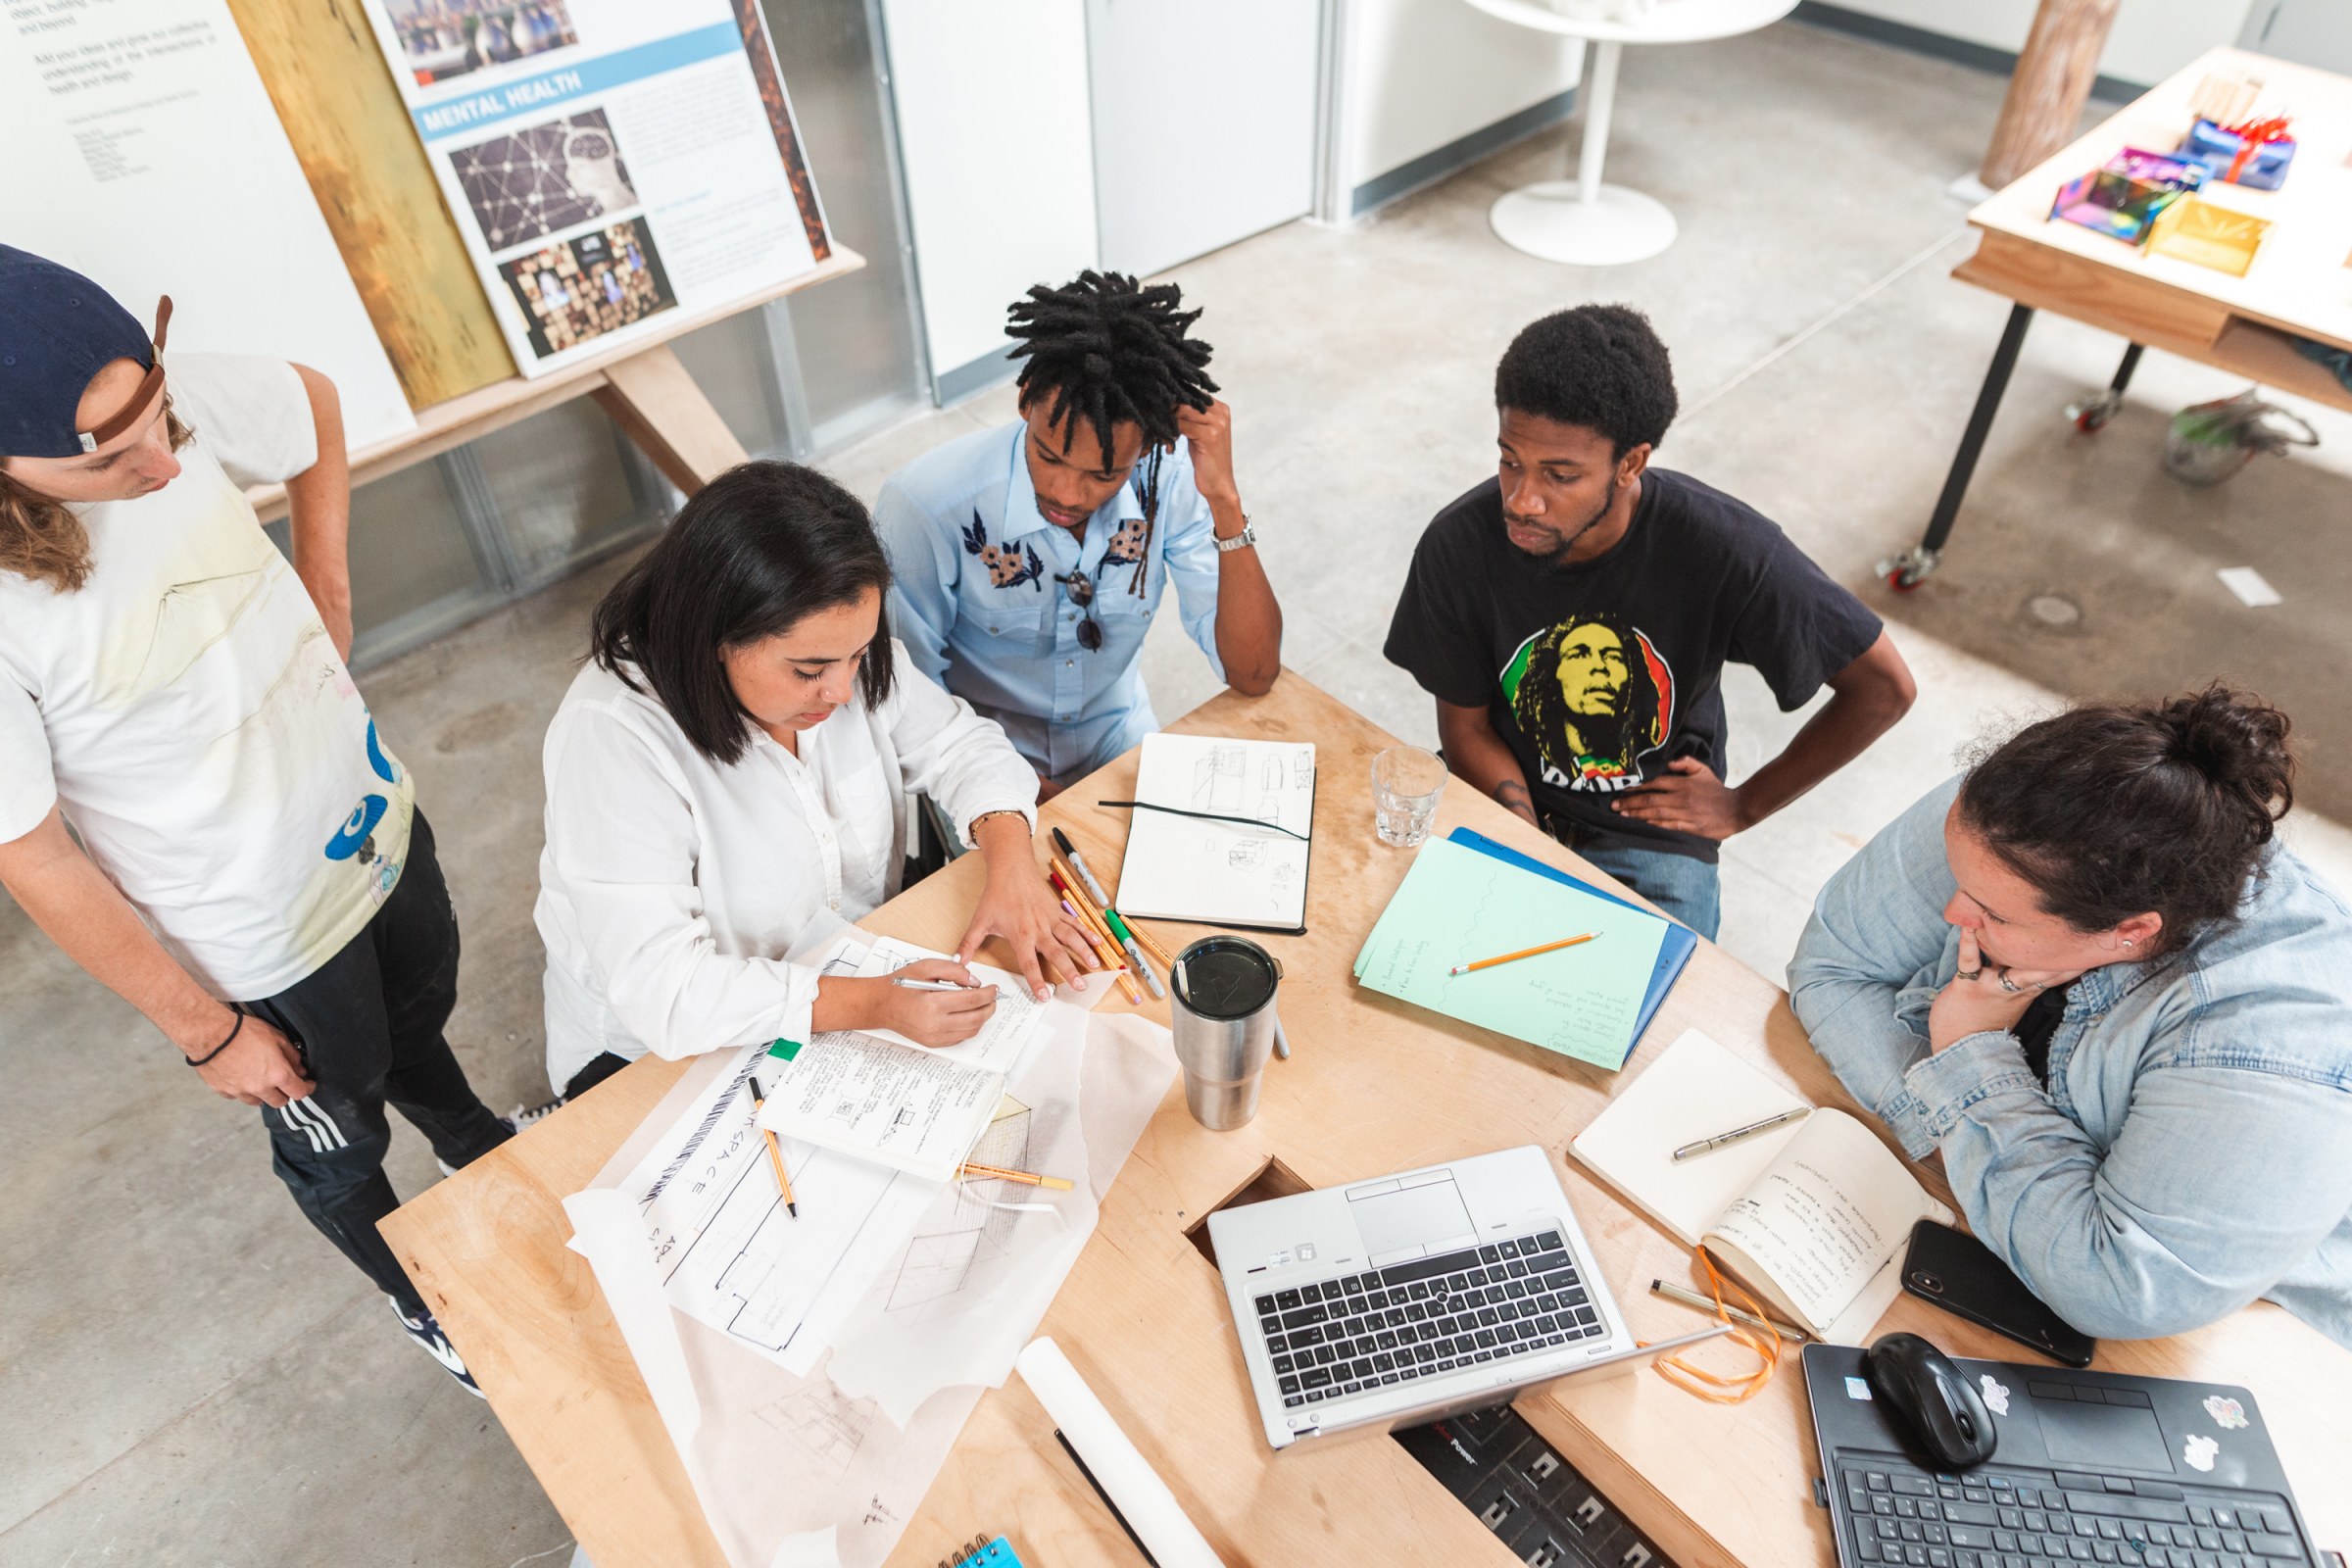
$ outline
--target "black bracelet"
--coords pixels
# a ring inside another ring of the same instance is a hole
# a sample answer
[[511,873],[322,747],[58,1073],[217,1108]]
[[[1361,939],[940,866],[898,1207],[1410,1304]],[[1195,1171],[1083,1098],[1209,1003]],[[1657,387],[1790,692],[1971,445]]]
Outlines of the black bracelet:
[[190,1067],[200,1067],[211,1062],[224,1052],[237,1038],[247,1015],[241,1011],[236,1011],[234,1024],[228,1034],[220,1045],[205,1056],[187,1058]]

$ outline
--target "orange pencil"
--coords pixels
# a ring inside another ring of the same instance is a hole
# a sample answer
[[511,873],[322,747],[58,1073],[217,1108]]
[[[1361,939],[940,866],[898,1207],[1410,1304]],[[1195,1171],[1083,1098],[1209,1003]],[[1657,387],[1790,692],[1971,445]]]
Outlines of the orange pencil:
[[1122,917],[1146,953],[1158,959],[1163,968],[1172,968],[1174,961],[1166,950],[1154,941],[1135,918],[1122,913]]
[[1048,879],[1086,931],[1099,956],[1105,958],[1107,971],[1115,974],[1122,989],[1131,1002],[1141,1004],[1143,999],[1124,958],[1112,943],[1106,928],[1086,901],[1056,871],[1049,870]]
[[1118,973],[1122,989],[1133,1003],[1142,1004],[1143,994],[1130,965],[1099,910],[1074,882],[1055,871],[1050,874],[1065,900],[1078,913],[1082,921],[1108,946],[1112,962]]
[[960,1168],[961,1176],[1002,1180],[1053,1190],[1071,1191],[1075,1185],[1067,1179],[966,1161]]
[[1455,976],[1582,944],[1595,939],[1598,933],[1585,933],[1573,937],[1503,955],[1454,966],[1447,973]]
[[[776,1136],[771,1129],[760,1127],[782,1197],[790,1216],[797,1220],[797,1203],[788,1177]],[[764,1102],[756,1077],[747,1077],[746,1083],[755,1102],[756,1115],[763,1106]]]

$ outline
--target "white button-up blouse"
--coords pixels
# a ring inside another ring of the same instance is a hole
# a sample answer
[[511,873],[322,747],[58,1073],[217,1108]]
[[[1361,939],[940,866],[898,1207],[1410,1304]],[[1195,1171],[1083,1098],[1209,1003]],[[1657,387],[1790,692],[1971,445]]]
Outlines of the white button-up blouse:
[[808,1039],[819,972],[811,962],[842,929],[896,893],[909,843],[909,797],[930,794],[960,833],[987,811],[1017,810],[1034,825],[1037,777],[996,725],[914,671],[897,642],[894,694],[877,710],[858,698],[800,737],[798,758],[755,726],[751,748],[735,765],[716,765],[694,748],[658,699],[590,662],[564,699],[545,741],[546,839],[535,918],[546,949],[547,1067],[557,1089],[601,1053],[674,1058],[761,1039]]

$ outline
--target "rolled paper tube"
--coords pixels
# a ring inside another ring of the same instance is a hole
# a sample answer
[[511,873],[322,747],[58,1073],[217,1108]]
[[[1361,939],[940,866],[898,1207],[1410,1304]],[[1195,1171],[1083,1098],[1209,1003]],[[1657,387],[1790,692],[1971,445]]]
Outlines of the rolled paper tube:
[[1016,1368],[1093,1478],[1159,1568],[1226,1568],[1222,1560],[1187,1515],[1178,1500],[1050,1337],[1035,1339],[1016,1358]]

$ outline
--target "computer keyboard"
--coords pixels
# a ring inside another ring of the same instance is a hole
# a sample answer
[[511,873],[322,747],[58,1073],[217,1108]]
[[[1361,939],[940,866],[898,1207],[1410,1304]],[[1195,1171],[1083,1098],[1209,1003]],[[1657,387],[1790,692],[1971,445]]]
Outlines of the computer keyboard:
[[1370,1270],[1340,1279],[1257,1296],[1253,1302],[1286,1407],[1295,1407],[1606,1334],[1557,1229]]
[[2266,1568],[2309,1562],[2284,1498],[2216,1488],[2208,1492],[2165,1482],[2061,1471],[1984,1467],[1955,1477],[1918,1469],[1891,1455],[1840,1456],[1834,1505],[1854,1561],[1916,1568],[2044,1568],[2055,1563],[2115,1565],[2119,1568]]

